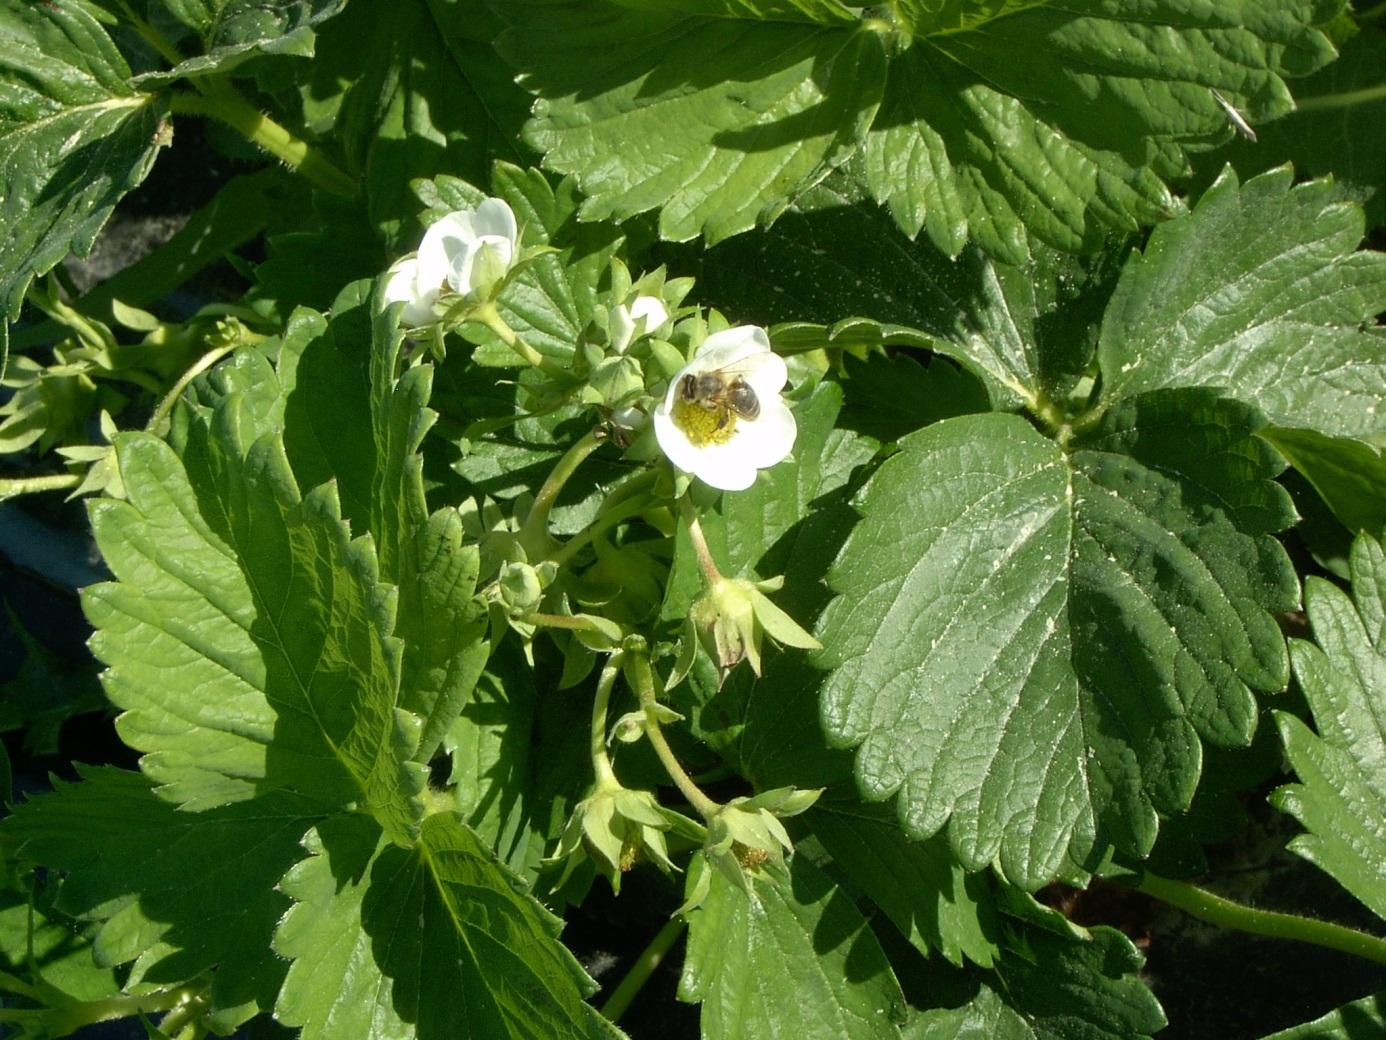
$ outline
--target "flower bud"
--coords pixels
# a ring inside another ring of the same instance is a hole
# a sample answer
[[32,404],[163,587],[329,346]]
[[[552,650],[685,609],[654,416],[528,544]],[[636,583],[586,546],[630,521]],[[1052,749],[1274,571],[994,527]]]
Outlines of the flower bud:
[[534,567],[525,562],[511,561],[501,566],[498,583],[501,602],[512,617],[531,613],[538,609],[543,596],[543,583]]
[[819,649],[822,645],[767,598],[761,589],[776,590],[783,584],[782,577],[757,583],[744,579],[721,578],[696,601],[690,614],[690,621],[704,647],[718,667],[723,680],[729,670],[745,658],[757,676],[761,675],[761,640],[767,632],[776,642],[805,649]]
[[621,875],[641,859],[649,859],[667,874],[676,869],[669,859],[664,833],[676,823],[678,815],[660,806],[651,792],[626,789],[613,780],[599,785],[591,795],[578,804],[561,837],[559,847],[549,862],[568,861],[559,885],[584,858],[590,859],[598,872],[607,877],[615,892],[619,892]]

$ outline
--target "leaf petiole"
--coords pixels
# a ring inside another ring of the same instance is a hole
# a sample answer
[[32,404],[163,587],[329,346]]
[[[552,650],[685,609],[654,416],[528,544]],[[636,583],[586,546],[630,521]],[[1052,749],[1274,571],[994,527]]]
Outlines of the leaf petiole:
[[246,100],[232,88],[220,83],[216,89],[210,89],[204,94],[185,92],[175,93],[169,99],[170,112],[213,118],[225,123],[325,191],[338,196],[351,197],[358,191],[355,181],[326,158],[320,151],[296,137],[285,128]]
[[1347,927],[1283,912],[1261,910],[1236,903],[1187,883],[1168,879],[1146,872],[1137,886],[1137,890],[1178,908],[1195,917],[1225,927],[1249,933],[1294,940],[1338,950],[1382,964],[1386,964],[1386,940]]
[[616,1023],[628,1008],[653,973],[662,962],[688,926],[684,917],[674,917],[669,920],[652,939],[600,1009],[601,1013],[611,1022]]

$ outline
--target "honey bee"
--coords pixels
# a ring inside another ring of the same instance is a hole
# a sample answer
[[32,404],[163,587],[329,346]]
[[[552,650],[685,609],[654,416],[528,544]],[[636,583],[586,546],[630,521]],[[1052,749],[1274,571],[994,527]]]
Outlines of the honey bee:
[[680,399],[717,415],[716,430],[722,431],[734,416],[752,421],[758,418],[761,412],[760,401],[751,385],[741,375],[734,372],[734,365],[699,373],[688,373],[680,379],[678,392]]

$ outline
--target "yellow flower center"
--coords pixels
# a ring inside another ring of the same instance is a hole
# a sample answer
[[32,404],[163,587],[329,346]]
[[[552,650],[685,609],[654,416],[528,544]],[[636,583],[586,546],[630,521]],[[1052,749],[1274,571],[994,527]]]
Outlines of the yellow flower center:
[[725,405],[710,410],[694,402],[676,398],[670,413],[675,426],[683,432],[693,446],[704,447],[710,444],[725,444],[730,440],[736,429],[737,415]]

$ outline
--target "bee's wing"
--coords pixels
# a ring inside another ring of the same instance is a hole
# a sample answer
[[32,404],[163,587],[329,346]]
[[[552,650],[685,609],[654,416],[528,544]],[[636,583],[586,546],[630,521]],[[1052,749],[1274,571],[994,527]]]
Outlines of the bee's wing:
[[706,370],[706,374],[713,374],[727,378],[731,378],[748,375],[755,367],[755,363],[761,355],[753,355],[739,361],[717,368]]

